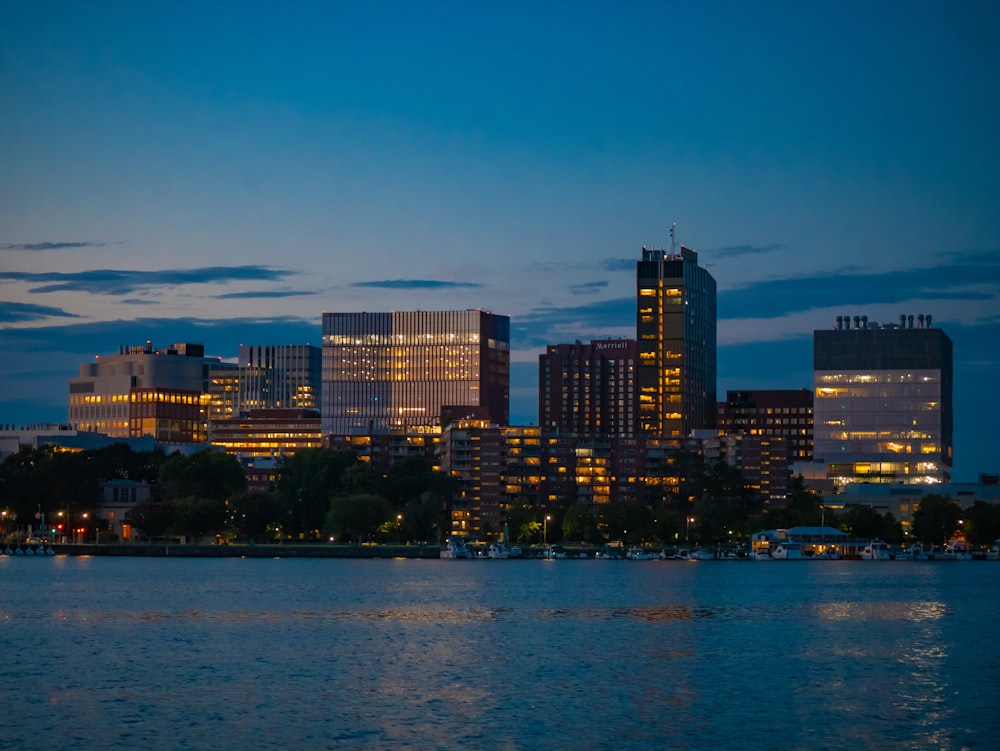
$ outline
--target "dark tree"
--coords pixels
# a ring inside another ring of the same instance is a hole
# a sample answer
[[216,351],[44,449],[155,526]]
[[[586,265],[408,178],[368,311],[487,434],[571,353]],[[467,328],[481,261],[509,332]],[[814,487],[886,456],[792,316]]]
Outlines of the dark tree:
[[970,544],[982,547],[989,547],[995,540],[1000,539],[1000,504],[991,504],[977,499],[972,506],[964,511],[964,526],[966,535]]
[[919,505],[912,515],[912,531],[915,538],[922,543],[933,544],[941,544],[960,528],[959,521],[962,517],[962,511],[959,505],[949,497],[933,494],[922,498]]
[[[333,495],[344,493],[347,486],[346,473],[352,468],[362,464],[354,453],[334,451],[327,449],[309,449],[298,452],[282,462],[280,479],[277,484],[276,490],[283,499],[286,511],[280,523],[293,537],[315,535],[323,525]],[[363,471],[371,471],[366,463]]]
[[323,528],[324,534],[337,538],[346,537],[357,543],[372,538],[379,527],[389,520],[392,513],[391,504],[382,497],[369,494],[336,495],[331,501],[329,510]]
[[251,541],[263,541],[269,537],[269,530],[281,524],[288,514],[288,510],[282,496],[272,491],[261,493],[239,493],[229,500],[227,527],[236,538]]
[[246,489],[246,479],[245,474],[237,459],[231,455],[217,450],[202,450],[188,456],[176,453],[169,457],[160,468],[156,494],[159,499],[167,501],[191,497],[224,500]]

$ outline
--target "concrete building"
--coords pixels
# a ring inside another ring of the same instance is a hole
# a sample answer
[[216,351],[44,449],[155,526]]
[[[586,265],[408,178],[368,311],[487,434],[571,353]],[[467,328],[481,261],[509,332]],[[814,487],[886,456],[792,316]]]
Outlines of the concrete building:
[[144,345],[122,347],[117,355],[95,357],[95,362],[81,365],[79,377],[69,380],[69,418],[72,428],[123,438],[150,435],[159,443],[201,443],[207,439],[207,417],[204,411],[204,396],[207,392],[208,366],[219,359],[205,358],[202,344],[175,344],[163,349],[155,349],[148,340]]
[[638,401],[637,434],[668,439],[678,443],[696,429],[714,427],[716,400],[716,281],[698,262],[697,252],[681,245],[679,253],[642,248],[642,260],[637,262],[637,321],[636,325],[638,353],[637,375]]
[[582,343],[550,345],[539,357],[539,424],[547,430],[586,436],[632,436],[635,430],[635,370],[637,354],[636,340],[605,339]]
[[901,523],[905,532],[911,529],[913,513],[919,506],[922,498],[932,495],[948,497],[964,510],[971,508],[978,501],[993,504],[1000,504],[1000,486],[981,483],[911,484],[897,482],[892,484],[879,484],[861,483],[844,485],[836,492],[823,495],[824,505],[829,508],[844,510],[859,506],[871,507],[880,514],[891,513],[895,519]]
[[470,416],[500,425],[508,423],[510,318],[479,310],[458,311],[373,313],[323,313],[322,423],[324,436],[362,435],[379,429],[440,424],[443,414],[459,419]]
[[912,316],[901,316],[898,324],[881,325],[862,316],[839,316],[835,328],[814,332],[814,458],[827,464],[827,474],[838,487],[854,482],[881,483],[933,484],[949,482],[952,463],[953,400],[952,342],[942,329],[933,328],[931,316],[918,315],[916,328]]

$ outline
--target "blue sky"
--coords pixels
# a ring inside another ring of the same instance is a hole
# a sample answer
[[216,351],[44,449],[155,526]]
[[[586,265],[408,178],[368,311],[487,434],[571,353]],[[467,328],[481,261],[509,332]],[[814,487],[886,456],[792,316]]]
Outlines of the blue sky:
[[471,3],[342,2],[84,3],[11,0],[0,11],[0,423],[66,420],[67,382],[84,362],[126,344],[201,341],[211,354],[234,358],[239,344],[319,343],[322,311],[484,308],[512,316],[512,420],[536,421],[537,357],[546,344],[634,334],[634,266],[642,245],[666,246],[675,220],[678,241],[694,248],[719,283],[719,389],[812,387],[812,332],[849,313],[891,323],[902,314],[930,314],[955,342],[956,481],[1000,470],[993,428],[1000,415],[1000,102],[999,5],[993,2],[677,2]]

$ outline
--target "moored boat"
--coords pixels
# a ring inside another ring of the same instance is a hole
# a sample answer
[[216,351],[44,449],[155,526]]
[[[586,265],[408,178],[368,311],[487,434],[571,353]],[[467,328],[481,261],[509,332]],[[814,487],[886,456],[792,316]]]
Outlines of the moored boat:
[[938,557],[941,560],[972,560],[972,553],[967,541],[963,534],[957,533],[950,538],[941,552]]
[[462,538],[452,537],[446,540],[445,545],[440,552],[440,558],[445,559],[471,559],[472,555],[470,550]]
[[889,546],[886,542],[875,539],[869,542],[860,552],[860,558],[863,560],[888,560],[892,559],[892,555],[890,551]]

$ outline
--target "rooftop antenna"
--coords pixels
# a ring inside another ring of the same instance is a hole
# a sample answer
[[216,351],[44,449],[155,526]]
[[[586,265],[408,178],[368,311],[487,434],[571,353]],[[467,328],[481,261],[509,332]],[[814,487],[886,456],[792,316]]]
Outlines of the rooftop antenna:
[[670,231],[670,254],[671,256],[675,255],[675,237],[676,221],[672,223]]

